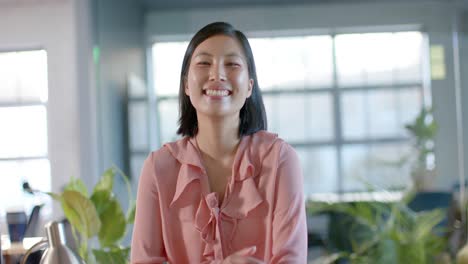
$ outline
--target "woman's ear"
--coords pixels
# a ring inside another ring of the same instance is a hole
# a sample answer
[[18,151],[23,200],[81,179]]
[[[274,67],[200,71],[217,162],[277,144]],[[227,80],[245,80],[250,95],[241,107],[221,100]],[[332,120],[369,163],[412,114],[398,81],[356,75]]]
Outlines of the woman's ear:
[[183,81],[184,90],[186,95],[189,96],[190,96],[189,93],[189,91],[187,79],[185,76],[182,81]]
[[247,98],[249,98],[251,96],[253,88],[254,82],[254,80],[253,79],[249,79],[249,83],[248,92]]

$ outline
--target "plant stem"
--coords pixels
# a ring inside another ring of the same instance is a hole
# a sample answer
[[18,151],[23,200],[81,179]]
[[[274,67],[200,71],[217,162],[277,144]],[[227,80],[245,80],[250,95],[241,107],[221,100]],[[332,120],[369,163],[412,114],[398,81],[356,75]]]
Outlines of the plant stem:
[[115,165],[112,165],[112,168],[116,170],[118,174],[122,177],[125,183],[127,190],[128,199],[129,203],[128,205],[127,214],[129,213],[132,207],[132,200],[133,195],[132,194],[131,185],[127,175]]

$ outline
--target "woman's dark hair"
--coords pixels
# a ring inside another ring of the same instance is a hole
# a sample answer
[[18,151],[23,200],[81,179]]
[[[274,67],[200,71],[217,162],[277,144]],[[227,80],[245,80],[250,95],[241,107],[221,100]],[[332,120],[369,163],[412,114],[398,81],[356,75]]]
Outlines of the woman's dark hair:
[[237,30],[230,24],[223,22],[215,22],[205,26],[196,33],[191,40],[184,55],[180,79],[179,100],[179,107],[180,111],[179,126],[176,134],[192,137],[196,135],[198,131],[198,124],[196,111],[191,102],[189,97],[185,93],[185,82],[187,77],[192,55],[198,45],[210,37],[218,35],[225,35],[238,40],[242,47],[247,60],[249,78],[253,79],[253,84],[252,93],[250,97],[246,99],[245,103],[240,112],[239,137],[246,135],[250,135],[258,131],[267,129],[267,122],[265,110],[261,93],[259,89],[253,55],[250,45],[245,35],[241,32]]

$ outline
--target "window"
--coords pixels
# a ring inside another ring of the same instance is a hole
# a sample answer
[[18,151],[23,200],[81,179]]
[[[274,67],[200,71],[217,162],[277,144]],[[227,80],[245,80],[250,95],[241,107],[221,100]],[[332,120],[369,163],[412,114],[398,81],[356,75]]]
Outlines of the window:
[[[350,34],[293,36],[249,39],[254,53],[259,81],[264,97],[270,131],[277,133],[295,148],[301,160],[304,172],[304,189],[306,196],[318,193],[366,191],[369,185],[379,188],[402,188],[410,182],[408,167],[396,165],[410,149],[409,137],[403,126],[416,117],[423,104],[422,60],[424,43],[422,32],[393,32]],[[154,91],[157,114],[158,145],[177,139],[175,132],[177,127],[179,76],[184,52],[189,42],[156,42],[152,47]]]
[[25,179],[35,188],[45,191],[51,191],[50,163],[48,158],[47,117],[48,86],[47,79],[47,55],[45,50],[35,50],[31,51],[7,52],[0,53],[0,122],[3,126],[0,130],[0,182],[0,201],[1,215],[10,207],[19,207],[28,211],[37,202],[46,202],[47,198],[37,197],[24,193],[22,189],[22,184]]
[[147,92],[147,88],[142,80],[137,76],[132,74],[128,78],[128,117],[129,137],[130,159],[130,176],[134,177],[138,176],[142,167],[144,161],[151,149],[150,138],[151,133],[150,130],[151,126],[150,109],[150,105]]

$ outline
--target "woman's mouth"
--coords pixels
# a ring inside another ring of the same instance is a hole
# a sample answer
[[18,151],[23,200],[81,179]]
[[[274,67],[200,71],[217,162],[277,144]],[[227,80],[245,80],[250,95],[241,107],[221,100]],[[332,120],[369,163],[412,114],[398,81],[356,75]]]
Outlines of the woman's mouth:
[[225,97],[230,95],[231,93],[231,91],[222,89],[223,90],[217,89],[207,89],[203,91],[204,95],[205,95],[213,97]]

